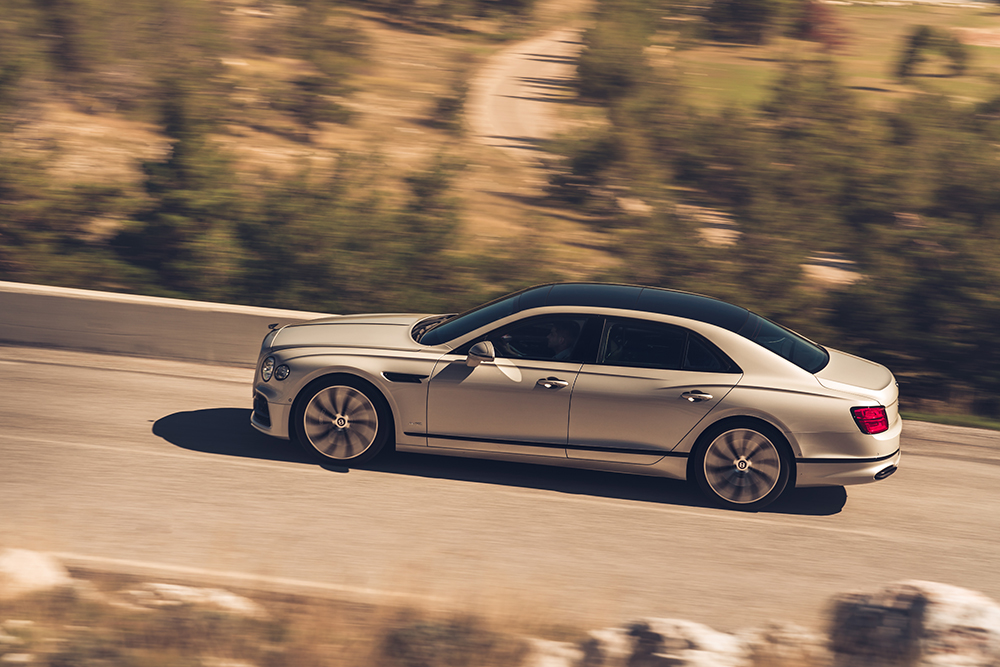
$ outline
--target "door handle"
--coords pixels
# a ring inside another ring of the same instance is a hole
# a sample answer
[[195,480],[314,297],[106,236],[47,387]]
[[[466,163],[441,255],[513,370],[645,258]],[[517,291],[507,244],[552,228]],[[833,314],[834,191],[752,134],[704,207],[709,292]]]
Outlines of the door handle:
[[695,389],[694,391],[686,392],[680,396],[690,402],[699,402],[713,399],[713,395]]
[[570,382],[553,377],[540,379],[536,382],[536,386],[542,387],[546,389],[555,389],[564,388],[569,386]]

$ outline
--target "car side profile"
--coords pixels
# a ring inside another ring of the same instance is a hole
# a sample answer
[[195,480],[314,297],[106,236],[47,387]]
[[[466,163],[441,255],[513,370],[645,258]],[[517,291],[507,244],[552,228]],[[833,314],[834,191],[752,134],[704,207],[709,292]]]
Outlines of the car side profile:
[[335,316],[273,329],[264,337],[254,380],[252,425],[260,431],[282,439],[293,438],[321,460],[360,466],[386,449],[535,463],[692,480],[718,505],[736,509],[761,509],[789,488],[867,483],[884,479],[897,470],[902,422],[898,413],[898,386],[890,370],[878,364],[817,344],[746,309],[706,296],[660,288],[602,283],[558,283],[530,287],[457,315],[388,314]]

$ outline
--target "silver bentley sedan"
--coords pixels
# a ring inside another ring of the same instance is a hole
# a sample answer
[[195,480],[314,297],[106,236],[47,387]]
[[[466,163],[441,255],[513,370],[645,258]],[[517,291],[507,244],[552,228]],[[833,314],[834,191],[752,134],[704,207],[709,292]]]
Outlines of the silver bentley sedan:
[[902,421],[898,413],[898,386],[891,372],[879,364],[819,345],[746,309],[710,297],[659,288],[615,284],[563,283],[530,287],[457,315],[395,314],[336,316],[272,329],[264,338],[254,380],[252,425],[277,438],[293,438],[321,460],[360,466],[386,449],[528,462],[693,480],[720,506],[757,510],[774,501],[786,488],[865,483],[885,479],[898,469]]

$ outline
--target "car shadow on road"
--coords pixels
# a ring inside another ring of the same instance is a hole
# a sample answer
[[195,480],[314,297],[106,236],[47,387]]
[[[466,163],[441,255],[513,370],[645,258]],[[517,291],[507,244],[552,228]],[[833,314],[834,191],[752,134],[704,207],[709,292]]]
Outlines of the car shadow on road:
[[[402,452],[395,452],[369,463],[365,469],[394,474],[547,490],[573,495],[610,498],[691,507],[711,507],[709,503],[693,484],[678,480],[549,466]],[[213,454],[315,465],[319,465],[294,443],[267,436],[250,427],[250,409],[217,408],[175,413],[154,422],[153,433],[179,448]],[[847,494],[843,487],[793,489],[761,512],[766,514],[831,515],[840,512],[846,504]],[[323,465],[325,469],[335,473],[350,473],[347,467]]]
[[153,425],[153,434],[180,448],[213,454],[277,461],[310,464],[315,462],[296,443],[273,438],[257,431],[250,424],[250,410],[237,408],[217,408],[175,413],[157,420]]

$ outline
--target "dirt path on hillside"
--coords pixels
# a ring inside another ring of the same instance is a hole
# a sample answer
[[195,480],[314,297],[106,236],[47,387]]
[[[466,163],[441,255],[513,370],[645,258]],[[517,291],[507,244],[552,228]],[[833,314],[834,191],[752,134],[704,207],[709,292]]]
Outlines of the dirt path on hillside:
[[[466,119],[469,138],[485,150],[498,149],[509,158],[505,167],[496,165],[470,182],[471,192],[479,215],[473,215],[470,231],[479,238],[510,241],[530,230],[535,234],[531,243],[544,243],[546,257],[562,275],[575,278],[589,277],[596,270],[613,266],[618,261],[609,250],[610,237],[594,228],[587,216],[576,211],[553,207],[546,194],[548,172],[543,163],[546,157],[556,157],[546,152],[546,142],[569,129],[564,111],[578,98],[573,86],[577,57],[583,47],[581,40],[583,29],[577,21],[507,47],[491,56],[472,79],[466,107]],[[500,219],[517,222],[505,228],[496,224]],[[564,9],[570,3],[560,0]]]
[[553,137],[560,129],[558,105],[573,101],[572,81],[575,76],[576,58],[582,47],[579,30],[561,27],[542,36],[513,45],[492,56],[473,82],[467,107],[469,125],[474,139],[486,145],[502,148],[521,161],[535,162],[543,150],[544,141]]

